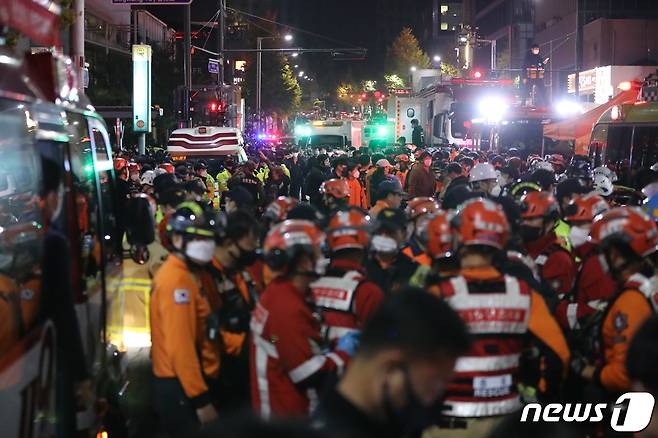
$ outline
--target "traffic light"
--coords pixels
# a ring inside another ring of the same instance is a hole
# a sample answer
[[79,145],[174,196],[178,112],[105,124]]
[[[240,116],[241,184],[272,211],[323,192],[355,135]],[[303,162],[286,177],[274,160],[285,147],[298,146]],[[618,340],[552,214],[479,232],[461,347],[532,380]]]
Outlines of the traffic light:
[[366,93],[363,93],[361,96],[362,99],[366,99],[367,95]]
[[471,79],[479,80],[483,80],[488,78],[489,73],[487,69],[479,67],[477,68],[473,68],[473,69],[470,74]]

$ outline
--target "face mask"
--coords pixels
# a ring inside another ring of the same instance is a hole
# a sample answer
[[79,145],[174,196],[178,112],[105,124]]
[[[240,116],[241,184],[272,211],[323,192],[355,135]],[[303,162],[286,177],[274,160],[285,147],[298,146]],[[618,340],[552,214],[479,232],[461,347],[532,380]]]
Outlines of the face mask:
[[530,242],[538,240],[542,235],[542,231],[541,227],[530,226],[528,225],[522,224],[519,229],[519,233],[521,237],[524,242]]
[[398,249],[399,249],[398,242],[394,239],[390,237],[381,235],[375,235],[371,240],[371,248],[374,252],[385,253],[397,253]]
[[254,250],[250,251],[244,250],[236,243],[236,247],[238,248],[239,252],[238,256],[233,256],[236,262],[237,267],[244,268],[252,265],[256,262],[257,256],[257,252]]
[[501,186],[497,184],[490,190],[489,194],[494,197],[499,197],[501,194],[502,190]]
[[569,240],[575,248],[581,246],[587,242],[589,234],[589,230],[587,228],[575,226],[572,226],[570,230],[569,236]]
[[358,179],[360,175],[360,171],[357,169],[352,172],[352,176],[356,179]]
[[207,263],[211,261],[214,254],[215,248],[215,244],[214,240],[209,240],[205,239],[203,240],[193,240],[188,242],[185,247],[185,255],[194,262],[199,264],[203,264]]
[[397,408],[393,404],[387,382],[384,383],[383,394],[383,404],[387,420],[387,425],[395,431],[395,435],[402,436],[413,429],[420,428],[430,423],[426,423],[433,417],[434,409],[433,405],[426,406],[420,401],[413,388],[410,378],[407,366],[401,366],[404,373],[404,380],[406,404],[403,408]]

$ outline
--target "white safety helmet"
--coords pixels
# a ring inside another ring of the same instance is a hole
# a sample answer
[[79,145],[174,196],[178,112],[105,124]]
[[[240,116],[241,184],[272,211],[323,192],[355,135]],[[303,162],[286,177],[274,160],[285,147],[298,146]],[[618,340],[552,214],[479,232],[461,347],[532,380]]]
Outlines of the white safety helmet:
[[488,180],[498,180],[498,175],[493,165],[489,163],[479,163],[472,168],[470,172],[469,179],[470,183]]
[[606,197],[610,196],[613,192],[613,185],[611,181],[607,176],[601,174],[597,174],[599,175],[594,176],[593,183],[593,192],[601,196]]
[[532,169],[533,171],[538,170],[546,170],[554,173],[554,169],[553,165],[546,161],[542,160],[535,160],[532,165]]
[[146,185],[153,186],[153,182],[156,176],[156,175],[155,171],[151,170],[146,170],[142,175],[140,182],[141,185]]
[[607,177],[612,183],[616,182],[618,178],[617,177],[616,173],[610,169],[606,166],[600,166],[595,168],[594,168],[592,172],[593,177],[596,177],[598,175],[603,175]]
[[159,168],[158,168],[154,170],[154,179],[158,176],[168,173],[165,169]]

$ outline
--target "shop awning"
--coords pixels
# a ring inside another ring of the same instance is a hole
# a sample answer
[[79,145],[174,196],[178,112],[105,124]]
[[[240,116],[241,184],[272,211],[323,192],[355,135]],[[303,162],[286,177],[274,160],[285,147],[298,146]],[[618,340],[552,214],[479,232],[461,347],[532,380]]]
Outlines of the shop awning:
[[615,105],[636,100],[638,93],[638,89],[632,89],[620,93],[604,104],[598,106],[576,118],[565,120],[558,122],[545,125],[543,131],[544,137],[550,138],[554,140],[564,140],[571,141],[575,140],[577,150],[588,145],[593,125],[605,111]]

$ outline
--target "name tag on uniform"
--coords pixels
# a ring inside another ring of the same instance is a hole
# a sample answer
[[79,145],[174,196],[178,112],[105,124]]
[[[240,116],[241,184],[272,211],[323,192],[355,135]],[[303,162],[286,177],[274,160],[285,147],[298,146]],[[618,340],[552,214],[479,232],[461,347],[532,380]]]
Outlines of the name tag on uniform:
[[186,289],[175,289],[174,292],[174,299],[176,304],[186,304],[190,303],[190,291]]
[[474,395],[477,397],[494,397],[503,396],[509,394],[512,383],[512,377],[510,373],[505,375],[486,377],[475,377],[473,380]]

